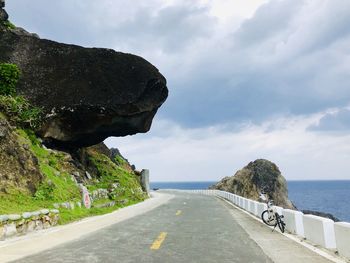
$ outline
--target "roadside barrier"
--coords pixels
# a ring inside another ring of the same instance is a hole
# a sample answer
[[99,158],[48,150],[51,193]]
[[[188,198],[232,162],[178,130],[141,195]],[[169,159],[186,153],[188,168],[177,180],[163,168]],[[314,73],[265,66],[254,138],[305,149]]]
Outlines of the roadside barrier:
[[[289,233],[297,236],[308,241],[313,244],[339,253],[339,255],[350,260],[350,223],[346,222],[339,222],[335,223],[333,220],[313,215],[306,215],[301,212],[288,209],[283,209],[282,207],[274,206],[276,210],[280,215],[284,215],[284,220],[286,224],[286,231]],[[267,204],[248,199],[228,192],[217,190],[174,190],[176,191],[222,197],[227,200],[256,217],[260,218],[263,211],[267,209]]]

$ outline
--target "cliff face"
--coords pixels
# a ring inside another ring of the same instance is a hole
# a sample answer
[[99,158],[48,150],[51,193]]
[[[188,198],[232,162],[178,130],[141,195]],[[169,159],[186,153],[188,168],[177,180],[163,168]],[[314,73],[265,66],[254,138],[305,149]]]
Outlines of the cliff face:
[[224,178],[216,184],[210,187],[212,189],[216,189],[229,192],[254,200],[259,201],[260,192],[265,192],[269,197],[270,199],[274,200],[274,204],[285,208],[296,209],[288,197],[287,183],[276,164],[264,159],[259,159],[250,163],[242,169],[236,172],[234,176]]
[[84,147],[94,145],[101,142],[109,136],[123,136],[146,132],[150,129],[152,120],[158,109],[167,98],[168,92],[166,85],[166,80],[155,67],[141,57],[130,54],[126,54],[109,49],[97,48],[86,48],[78,46],[59,43],[39,38],[35,35],[18,28],[6,28],[0,25],[0,62],[13,63],[19,67],[21,74],[17,87],[18,93],[24,96],[34,105],[42,108],[45,114],[44,122],[38,130],[40,135],[45,141],[65,146]]
[[[141,187],[139,175],[123,156],[116,150],[110,151],[102,142],[107,136],[123,136],[148,131],[158,109],[167,98],[168,92],[165,79],[154,66],[142,58],[131,54],[125,54],[108,49],[86,48],[41,39],[37,36],[11,24],[0,0],[0,214],[21,213],[38,209],[60,207],[62,223],[68,222],[89,215],[105,213],[119,207],[135,203],[147,198]],[[71,210],[75,203],[81,205],[81,185],[89,190],[93,202],[93,209]]]

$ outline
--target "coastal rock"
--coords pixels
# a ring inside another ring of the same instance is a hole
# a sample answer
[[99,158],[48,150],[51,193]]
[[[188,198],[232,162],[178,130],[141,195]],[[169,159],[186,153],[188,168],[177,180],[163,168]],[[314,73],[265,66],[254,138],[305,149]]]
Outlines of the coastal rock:
[[150,128],[154,116],[159,108],[168,96],[168,90],[166,86],[166,80],[154,66],[139,56],[117,52],[111,49],[95,48],[86,48],[74,45],[64,44],[44,39],[40,39],[33,35],[21,33],[21,31],[1,28],[0,33],[0,61],[17,64],[21,71],[21,75],[17,89],[19,93],[27,98],[33,104],[42,108],[45,114],[45,121],[38,131],[46,143],[69,147],[82,147],[94,145],[101,142],[109,136],[123,136],[147,132]]
[[296,208],[288,198],[287,183],[276,164],[264,159],[259,159],[251,162],[241,170],[237,171],[235,175],[230,177],[226,177],[216,184],[210,187],[210,189],[217,189],[233,193],[250,199],[259,201],[261,192],[265,192],[269,197],[270,199],[274,200],[274,204],[285,208],[294,209]]
[[332,220],[335,222],[339,222],[340,220],[336,217],[329,213],[322,212],[309,210],[303,210],[301,211],[305,214],[309,214],[318,216],[331,219]]

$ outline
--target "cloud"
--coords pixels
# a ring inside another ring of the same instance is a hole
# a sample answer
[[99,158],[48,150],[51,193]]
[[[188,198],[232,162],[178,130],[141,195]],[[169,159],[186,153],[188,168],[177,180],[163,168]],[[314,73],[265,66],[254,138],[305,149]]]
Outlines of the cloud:
[[34,2],[29,0],[13,0],[6,7],[12,15],[16,24],[27,26],[29,20],[29,30],[38,32],[41,36],[61,41],[89,46],[104,46],[133,50],[140,50],[155,49],[167,53],[177,53],[199,38],[207,38],[213,29],[216,19],[210,15],[208,8],[196,5],[183,0],[177,5],[170,5],[160,0],[144,1],[137,0],[132,2],[103,0],[99,1],[83,0],[72,1],[66,0],[56,1],[48,5],[47,1],[39,0]]
[[162,119],[168,119],[187,127],[203,127],[223,124],[227,122],[237,123],[250,121],[257,124],[275,116],[312,114],[333,107],[346,106],[350,100],[350,90],[348,89],[350,64],[349,48],[350,40],[350,3],[342,0],[277,0],[263,1],[250,7],[250,14],[257,8],[256,12],[250,17],[239,20],[238,13],[227,11],[237,6],[248,6],[245,1],[229,4],[224,1],[194,1],[176,0],[167,2],[158,0],[143,1],[137,0],[132,2],[104,0],[98,1],[69,0],[55,1],[49,5],[43,0],[32,1],[26,0],[13,0],[7,3],[10,14],[16,23],[37,32],[44,37],[90,46],[102,46],[141,55],[156,65],[169,81],[170,97],[159,113]]
[[271,1],[270,3],[262,5],[251,19],[248,19],[242,23],[241,27],[234,33],[235,44],[241,47],[245,48],[251,46],[258,46],[267,41],[272,39],[274,42],[274,38],[280,34],[285,34],[295,14],[299,12],[302,5],[305,2],[301,0],[295,0],[293,1]]
[[181,127],[168,121],[158,119],[150,133],[143,135],[130,136],[123,138],[109,138],[106,142],[108,146],[118,147],[139,169],[150,168],[152,181],[211,181],[219,180],[225,176],[230,176],[253,160],[260,158],[266,158],[276,163],[280,168],[283,174],[288,180],[325,179],[349,179],[350,175],[343,171],[349,171],[350,135],[345,134],[335,137],[328,134],[310,132],[307,127],[316,123],[320,118],[321,114],[277,119],[265,122],[260,125],[248,124],[232,131],[226,127],[211,127],[190,129]]
[[189,127],[202,127],[229,122],[251,121],[258,123],[275,116],[312,114],[329,108],[347,105],[350,100],[350,91],[347,84],[350,80],[350,60],[348,47],[350,43],[349,25],[350,4],[343,1],[286,1],[272,1],[260,7],[252,18],[244,22],[238,30],[230,32],[228,28],[224,37],[210,40],[203,53],[196,54],[187,75],[174,79],[170,76],[170,82],[176,89],[168,101],[166,113],[162,117],[172,119]]
[[309,129],[313,131],[331,132],[344,133],[348,133],[350,130],[350,109],[344,108],[346,109],[338,109],[338,110],[327,113],[321,118],[317,124],[312,125]]
[[142,56],[158,67],[168,80],[170,95],[167,101],[159,110],[150,133],[122,138],[111,138],[107,140],[108,145],[120,148],[123,153],[140,168],[147,167],[151,169],[153,180],[217,180],[224,176],[231,175],[250,161],[259,158],[266,158],[277,163],[287,179],[349,179],[349,175],[343,172],[349,170],[349,111],[346,107],[350,101],[350,26],[350,1],[339,0],[249,0],[226,1],[222,0],[173,0],[169,1],[155,0],[114,1],[108,0],[65,0],[48,2],[43,0],[7,0],[7,9],[13,22],[45,38],[88,46],[106,47]]

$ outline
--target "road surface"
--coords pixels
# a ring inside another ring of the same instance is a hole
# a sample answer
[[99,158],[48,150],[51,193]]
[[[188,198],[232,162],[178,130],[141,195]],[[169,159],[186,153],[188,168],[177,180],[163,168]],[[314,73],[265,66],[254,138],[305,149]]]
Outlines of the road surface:
[[[328,261],[276,232],[272,233],[270,229],[261,224],[222,200],[215,197],[192,194],[173,193],[176,197],[151,211],[89,234],[76,240],[37,254],[13,262],[33,263],[42,262],[139,262],[181,262],[185,263],[196,262],[200,263],[211,262],[250,262],[328,262]],[[252,240],[252,234],[248,232],[254,231],[255,235]],[[245,224],[244,229],[241,222]]]

